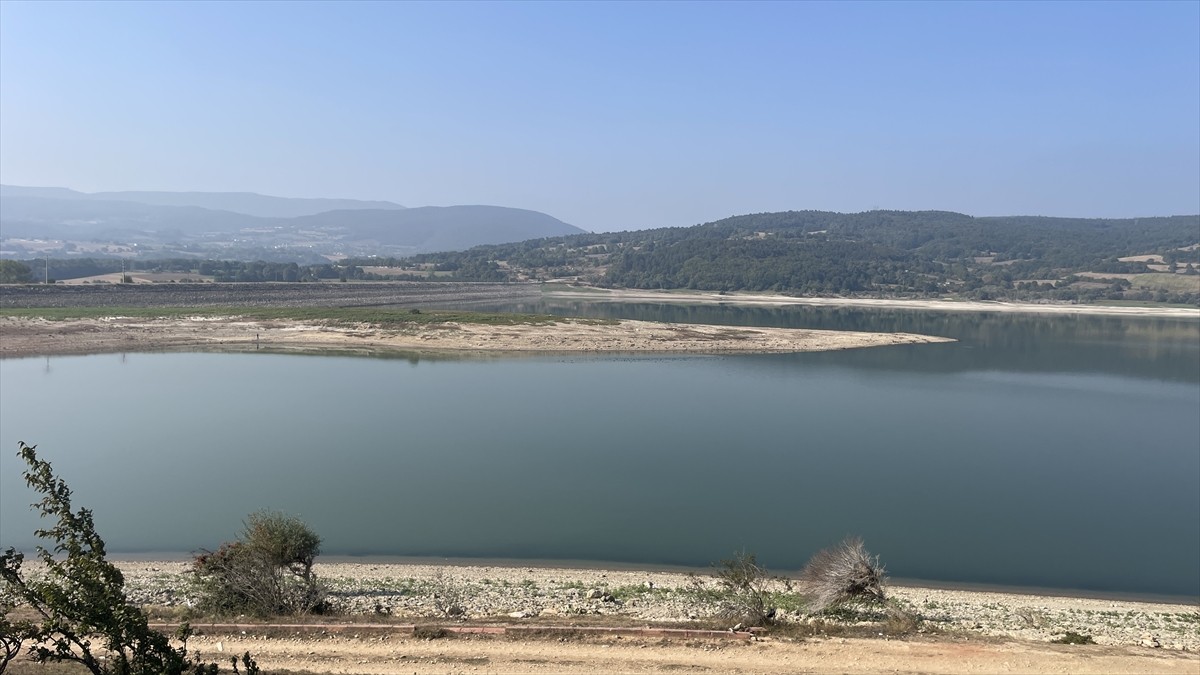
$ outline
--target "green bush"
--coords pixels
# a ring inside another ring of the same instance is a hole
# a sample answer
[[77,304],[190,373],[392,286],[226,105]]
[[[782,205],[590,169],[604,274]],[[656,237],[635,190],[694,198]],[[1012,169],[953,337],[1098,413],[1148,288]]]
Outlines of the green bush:
[[[21,442],[19,455],[30,467],[23,473],[28,486],[44,496],[34,506],[53,526],[35,531],[37,537],[54,542],[53,551],[39,545],[36,552],[45,570],[41,575],[27,575],[22,568],[25,555],[10,547],[0,557],[0,674],[28,643],[27,655],[36,663],[61,662],[77,663],[95,675],[216,674],[218,667],[187,653],[186,640],[191,631],[185,625],[179,634],[184,646],[174,647],[167,636],[150,628],[146,614],[127,600],[122,572],[106,560],[105,543],[95,531],[92,513],[87,508],[73,509],[69,486],[54,474],[49,463],[36,457],[35,447]],[[34,619],[17,619],[14,610],[19,610]],[[254,662],[246,655],[247,669]]]
[[1082,634],[1072,631],[1068,631],[1060,637],[1051,640],[1052,643],[1063,644],[1070,644],[1087,645],[1096,644],[1092,636],[1088,634]]
[[249,613],[263,616],[319,612],[325,608],[325,589],[312,569],[322,541],[301,519],[276,512],[264,511],[249,515],[239,540],[222,544],[217,551],[204,551],[195,557],[193,571],[200,597],[200,609],[221,614]]

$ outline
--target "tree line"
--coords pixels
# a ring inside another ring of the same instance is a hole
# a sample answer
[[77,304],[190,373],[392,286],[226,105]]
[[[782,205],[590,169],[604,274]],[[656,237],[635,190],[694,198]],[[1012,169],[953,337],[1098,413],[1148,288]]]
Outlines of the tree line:
[[[360,257],[325,263],[177,259],[159,260],[74,259],[42,261],[0,261],[0,281],[13,284],[39,280],[38,270],[60,280],[121,271],[192,273],[220,282],[368,280],[540,281],[565,278],[601,287],[618,288],[777,292],[782,294],[989,299],[1089,302],[1120,300],[1200,304],[1200,283],[1178,283],[1159,273],[1164,266],[1185,276],[1200,274],[1200,215],[1128,219],[1084,219],[1032,217],[974,217],[945,211],[874,211],[852,215],[810,210],[737,216],[696,226],[609,233],[588,233],[405,257]],[[1121,257],[1156,255],[1162,260],[1122,261]],[[1152,275],[1131,282],[1127,275]],[[367,270],[374,267],[387,268],[386,274]]]

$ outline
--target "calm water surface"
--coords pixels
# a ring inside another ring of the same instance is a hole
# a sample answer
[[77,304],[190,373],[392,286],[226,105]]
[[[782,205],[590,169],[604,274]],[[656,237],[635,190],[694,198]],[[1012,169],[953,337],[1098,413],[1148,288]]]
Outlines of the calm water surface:
[[196,550],[233,537],[246,513],[269,507],[299,514],[324,536],[326,553],[570,559],[703,565],[743,547],[777,570],[797,569],[818,548],[859,533],[896,576],[942,580],[1200,595],[1200,322],[1084,317],[1032,317],[864,311],[558,303],[520,309],[700,322],[914,331],[958,337],[962,342],[815,354],[724,357],[543,357],[479,360],[325,357],[260,354],[135,354],[0,360],[0,545],[31,546],[34,520],[15,454],[17,440],[35,443],[75,490],[77,503],[91,507],[112,552]]

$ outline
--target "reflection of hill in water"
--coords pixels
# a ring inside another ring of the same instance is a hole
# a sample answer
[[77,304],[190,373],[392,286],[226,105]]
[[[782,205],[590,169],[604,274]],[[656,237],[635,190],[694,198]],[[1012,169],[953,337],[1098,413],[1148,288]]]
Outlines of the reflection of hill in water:
[[1072,315],[1029,315],[998,313],[972,313],[848,308],[760,307],[642,303],[600,303],[556,300],[488,308],[576,316],[711,324],[883,332],[905,332],[952,337],[961,341],[955,344],[922,345],[810,354],[803,357],[817,363],[835,362],[858,367],[931,372],[1002,370],[1041,372],[1090,372],[1174,381],[1200,382],[1200,322],[1161,318]]

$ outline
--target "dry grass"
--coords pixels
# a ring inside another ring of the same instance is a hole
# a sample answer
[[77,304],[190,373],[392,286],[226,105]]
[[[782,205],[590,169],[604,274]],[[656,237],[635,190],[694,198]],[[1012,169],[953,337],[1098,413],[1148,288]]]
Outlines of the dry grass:
[[1161,289],[1171,292],[1200,292],[1200,275],[1183,275],[1167,273],[1149,273],[1136,275],[1131,279],[1132,287],[1136,289],[1157,290]]

